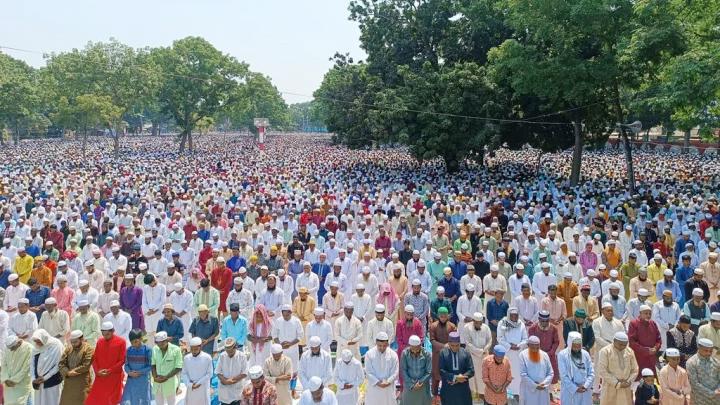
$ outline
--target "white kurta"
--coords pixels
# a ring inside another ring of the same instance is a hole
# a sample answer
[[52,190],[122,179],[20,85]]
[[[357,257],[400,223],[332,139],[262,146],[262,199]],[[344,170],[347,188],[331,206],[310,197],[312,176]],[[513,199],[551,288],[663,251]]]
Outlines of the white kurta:
[[323,319],[319,322],[314,320],[310,322],[306,325],[305,332],[306,340],[313,336],[318,336],[321,340],[321,349],[329,352],[331,351],[330,347],[331,343],[334,339],[331,324],[327,321]]
[[676,325],[682,313],[679,306],[676,302],[672,302],[670,306],[665,306],[661,300],[652,305],[652,319],[658,327],[661,337],[662,344],[661,349],[663,352],[666,348],[667,344],[667,332]]
[[[183,365],[182,374],[183,379],[187,385],[187,392],[185,395],[185,403],[195,405],[210,405],[210,380],[213,374],[213,368],[212,359],[209,354],[202,351],[196,357],[190,353],[186,354]],[[198,384],[201,386],[196,389],[192,388],[193,384]]]
[[[469,322],[463,326],[460,331],[461,337],[461,342],[466,345],[466,350],[471,356],[475,370],[482,370],[483,359],[487,355],[492,343],[492,335],[488,326],[484,322],[479,330],[475,328],[474,322]],[[469,380],[471,391],[477,393],[484,394],[485,386],[482,377],[482,372],[476,372],[475,376]]]
[[[248,369],[246,357],[244,353],[237,351],[232,358],[224,350],[219,356],[215,373],[226,378],[233,378],[241,374],[247,374]],[[230,403],[241,397],[242,390],[247,380],[243,379],[231,385],[223,385],[218,379],[218,397],[221,403]]]
[[471,318],[475,312],[484,312],[482,309],[482,304],[480,298],[476,295],[469,299],[467,295],[463,294],[457,301],[457,315],[460,326],[465,322],[465,318]]
[[[528,336],[524,323],[518,320],[518,327],[510,328],[505,325],[505,320],[500,320],[497,330],[497,339],[498,343],[504,346],[506,350],[506,356],[510,362],[512,375],[515,376],[507,389],[514,395],[520,394],[520,352],[526,348]],[[511,350],[512,343],[518,346],[518,350]]]
[[[395,382],[398,377],[399,369],[399,363],[397,354],[388,347],[384,353],[380,353],[376,346],[367,352],[365,358],[365,368],[368,381],[365,399],[365,404],[378,405],[397,405],[397,401],[395,395]],[[382,388],[376,385],[381,382],[384,383],[391,383],[386,387]]]
[[365,341],[369,347],[375,346],[375,337],[381,332],[386,332],[389,338],[388,342],[393,343],[395,340],[395,333],[396,329],[394,324],[391,320],[386,317],[381,321],[379,321],[373,317],[373,319],[369,321],[367,326],[364,330],[365,334]]
[[[177,291],[172,292],[168,298],[168,303],[171,303],[176,314],[182,322],[184,333],[183,339],[186,341],[190,339],[189,328],[192,322],[193,310],[193,295],[188,290],[184,289],[182,293],[178,295]],[[178,314],[185,312],[179,316]]]
[[349,349],[355,358],[360,359],[359,347],[362,336],[362,326],[360,321],[356,317],[352,316],[350,320],[344,315],[341,315],[336,321],[334,330],[335,338],[337,342],[337,352],[341,352],[345,349]]
[[102,321],[108,321],[112,323],[114,327],[114,334],[123,338],[126,340],[126,345],[129,346],[130,345],[129,338],[129,333],[132,328],[132,320],[130,315],[124,311],[119,310],[117,317],[112,313],[106,314]]
[[[353,302],[354,306],[353,316],[358,318],[358,319],[362,318],[362,329],[366,331],[368,323],[370,319],[374,319],[374,309],[375,303],[371,299],[371,298],[368,294],[364,294],[360,298],[357,294],[353,294],[350,300]],[[359,344],[362,346],[368,346],[368,342],[365,341],[364,337],[364,333]]]
[[[334,372],[334,379],[337,386],[337,391],[336,395],[339,403],[346,405],[357,405],[359,398],[359,387],[365,379],[364,371],[359,360],[352,358],[350,362],[346,363],[341,360],[337,361]],[[349,384],[353,387],[346,389],[344,389],[345,384]]]
[[[299,319],[292,315],[289,321],[279,317],[273,321],[272,334],[273,339],[277,339],[278,343],[287,342],[291,342],[297,339],[299,341],[303,339],[304,333],[303,326]],[[284,354],[290,358],[292,362],[294,370],[298,370],[299,356],[298,347],[298,343],[296,343],[284,350]]]
[[299,381],[303,389],[306,389],[309,385],[310,380],[313,376],[317,376],[321,378],[325,386],[328,386],[332,380],[332,361],[330,353],[321,349],[319,354],[317,356],[313,356],[310,348],[308,348],[302,355],[299,365],[298,372]]
[[[145,329],[150,335],[148,340],[149,344],[156,330],[159,320],[163,318],[162,310],[166,297],[166,287],[158,282],[154,288],[149,285],[145,285],[143,288],[142,301],[142,310],[144,315]],[[157,311],[152,314],[147,314],[151,310]]]
[[69,317],[66,311],[60,309],[56,309],[52,314],[48,311],[43,311],[38,327],[44,329],[53,337],[59,338],[64,341],[65,337],[70,333],[70,322]]
[[13,334],[17,336],[28,335],[24,340],[29,342],[32,334],[38,327],[38,323],[36,315],[29,311],[28,311],[23,314],[17,312],[10,316],[8,324],[8,334]]
[[[546,352],[540,351],[541,358],[538,363],[532,362],[529,357],[529,352],[527,349],[520,353],[520,361],[521,367],[520,376],[521,382],[520,405],[550,405],[550,389],[554,374],[551,362]],[[535,387],[540,383],[545,384],[545,389],[539,390]]]

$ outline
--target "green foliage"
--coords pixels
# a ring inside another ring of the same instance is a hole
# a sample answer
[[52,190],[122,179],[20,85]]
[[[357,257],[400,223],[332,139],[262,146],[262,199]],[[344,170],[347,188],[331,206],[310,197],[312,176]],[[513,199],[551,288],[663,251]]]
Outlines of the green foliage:
[[234,90],[231,96],[232,102],[220,113],[232,121],[234,128],[245,129],[255,132],[254,118],[268,118],[272,129],[287,130],[292,127],[291,115],[287,106],[280,93],[267,76],[250,71],[245,78],[245,83]]
[[325,118],[323,114],[323,110],[317,100],[312,101],[292,104],[289,107],[289,111],[291,119],[291,124],[295,130],[301,130],[304,128],[320,128],[325,127]]

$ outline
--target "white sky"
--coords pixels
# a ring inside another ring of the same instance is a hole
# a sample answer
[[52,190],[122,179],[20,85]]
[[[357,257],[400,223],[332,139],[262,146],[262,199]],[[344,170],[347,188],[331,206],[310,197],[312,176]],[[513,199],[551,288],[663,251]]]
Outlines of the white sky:
[[[58,52],[84,47],[88,41],[107,41],[111,36],[135,48],[147,46],[169,46],[174,40],[189,36],[202,36],[223,52],[249,64],[251,69],[269,75],[279,90],[311,96],[332,64],[328,59],[337,51],[348,52],[356,59],[364,59],[365,55],[359,46],[359,30],[356,23],[348,20],[348,0],[144,0],[103,1],[99,0],[34,0],[11,2],[5,5],[0,20],[0,45],[44,52]],[[42,54],[1,50],[36,67],[44,65]],[[288,103],[309,101],[311,97],[286,94],[282,95]]]

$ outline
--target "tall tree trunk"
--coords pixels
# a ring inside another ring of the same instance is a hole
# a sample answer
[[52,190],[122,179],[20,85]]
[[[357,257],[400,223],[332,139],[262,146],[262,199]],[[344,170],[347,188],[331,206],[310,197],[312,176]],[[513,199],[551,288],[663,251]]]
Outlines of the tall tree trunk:
[[179,152],[180,154],[184,153],[187,139],[187,135],[186,131],[183,131],[181,134],[180,139]]
[[632,146],[628,135],[624,126],[624,116],[621,105],[618,86],[616,84],[613,90],[614,90],[614,107],[616,118],[618,124],[621,137],[624,143],[624,150],[625,154],[628,183],[630,194],[635,194],[636,186],[635,182],[634,169],[632,157]]
[[455,155],[451,156],[447,155],[442,157],[446,165],[446,169],[448,173],[455,173],[459,170],[460,166],[459,161]]
[[691,134],[691,130],[686,130],[684,133],[683,152],[685,154],[689,153]]
[[114,154],[114,158],[116,161],[119,157],[119,134],[117,130],[116,131],[115,129],[113,138]]
[[582,155],[584,140],[584,135],[582,131],[582,124],[577,121],[573,121],[574,144],[571,171],[570,181],[573,186],[577,186],[580,180],[581,167]]
[[16,124],[15,127],[15,134],[14,141],[15,145],[18,145],[20,141],[20,134],[19,125]]
[[154,136],[158,135],[159,131],[159,125],[157,122],[153,121],[152,123],[152,127],[151,132],[152,136]]
[[188,144],[188,150],[190,153],[191,155],[193,152],[193,141],[192,132],[190,131],[189,130],[187,134]]

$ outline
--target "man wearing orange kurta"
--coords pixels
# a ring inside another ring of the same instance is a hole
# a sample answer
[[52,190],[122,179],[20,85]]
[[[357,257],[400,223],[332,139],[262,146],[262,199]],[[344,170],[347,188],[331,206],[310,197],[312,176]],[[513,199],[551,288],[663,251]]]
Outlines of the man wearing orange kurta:
[[31,272],[31,277],[36,279],[39,284],[47,287],[51,289],[53,288],[52,272],[49,268],[45,266],[45,262],[46,256],[37,256],[34,260],[34,264],[33,269]]
[[573,305],[573,299],[579,295],[578,286],[572,279],[572,275],[570,272],[566,272],[564,275],[563,281],[558,285],[557,296],[562,299],[565,303],[566,307],[566,314],[574,314]]

